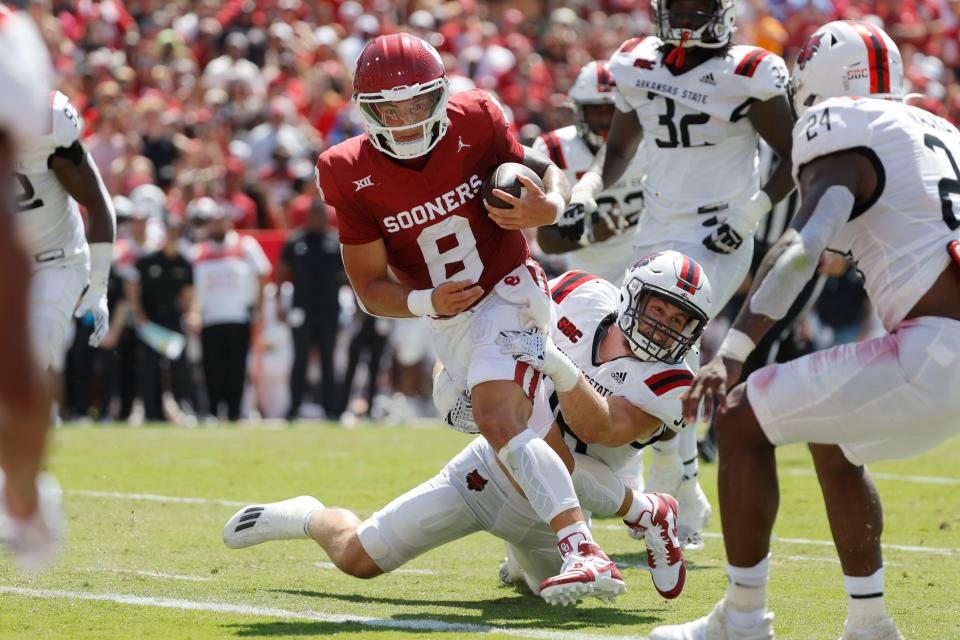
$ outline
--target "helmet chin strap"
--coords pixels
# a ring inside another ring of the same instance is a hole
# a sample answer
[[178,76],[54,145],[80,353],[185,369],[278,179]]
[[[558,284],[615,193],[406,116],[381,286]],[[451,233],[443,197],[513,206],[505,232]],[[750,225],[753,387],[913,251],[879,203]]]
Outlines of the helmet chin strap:
[[665,60],[667,64],[677,69],[681,68],[685,61],[685,45],[690,37],[690,31],[684,30],[681,35],[681,39],[679,43],[673,50],[669,52]]

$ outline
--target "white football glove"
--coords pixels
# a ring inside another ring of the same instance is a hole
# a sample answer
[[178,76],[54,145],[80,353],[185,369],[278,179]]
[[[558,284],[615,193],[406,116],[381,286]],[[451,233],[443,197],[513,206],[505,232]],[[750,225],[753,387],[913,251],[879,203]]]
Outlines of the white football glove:
[[433,401],[445,424],[458,431],[468,434],[478,434],[479,430],[474,421],[472,411],[472,403],[470,395],[455,383],[452,378],[444,368],[439,368],[434,376],[433,395]]
[[579,380],[580,372],[576,366],[553,342],[549,336],[536,329],[531,329],[526,331],[506,330],[501,332],[495,343],[501,347],[501,352],[529,365],[552,379],[558,392],[566,392],[574,388]]
[[772,204],[768,195],[762,190],[758,190],[755,194],[745,201],[734,205],[737,212],[737,217],[712,217],[703,222],[704,227],[715,227],[710,234],[703,241],[704,246],[712,251],[723,254],[728,254],[737,250],[752,231],[757,223],[771,210]]
[[78,304],[74,314],[75,318],[81,318],[89,312],[92,316],[94,321],[94,328],[88,342],[91,347],[97,347],[106,335],[109,328],[109,312],[107,302],[107,291],[110,268],[112,260],[113,247],[112,243],[95,243],[90,245],[91,263],[90,282]]
[[[51,474],[42,474],[37,478],[38,506],[36,513],[24,520],[10,516],[4,502],[0,501],[0,540],[13,555],[14,562],[27,574],[36,574],[53,563],[59,556],[64,536],[64,520],[61,503],[62,491],[56,479]],[[0,474],[0,495],[3,495],[4,485],[2,474]]]
[[558,233],[565,240],[583,245],[588,244],[592,236],[592,220],[597,208],[597,202],[590,196],[582,198],[586,201],[571,201],[557,223]]

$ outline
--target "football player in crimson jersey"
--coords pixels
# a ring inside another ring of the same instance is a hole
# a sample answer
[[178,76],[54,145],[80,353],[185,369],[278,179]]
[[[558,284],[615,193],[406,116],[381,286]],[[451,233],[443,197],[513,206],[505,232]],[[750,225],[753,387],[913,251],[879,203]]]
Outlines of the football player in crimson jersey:
[[[477,424],[503,465],[522,489],[535,512],[557,533],[562,555],[571,557],[563,574],[545,582],[540,592],[548,602],[561,603],[590,594],[612,598],[626,589],[616,568],[591,539],[565,463],[545,442],[526,429],[540,373],[500,352],[495,342],[499,329],[547,328],[552,308],[541,268],[529,259],[529,249],[520,230],[554,222],[563,214],[569,186],[562,172],[540,153],[520,145],[508,131],[503,110],[491,96],[475,89],[450,98],[446,74],[437,51],[422,39],[403,33],[375,38],[361,53],[354,76],[354,101],[364,121],[366,133],[338,144],[321,154],[316,167],[317,182],[325,201],[337,210],[344,266],[361,305],[372,314],[391,317],[429,316],[439,358],[453,378],[472,393]],[[493,191],[513,208],[498,210],[481,202],[480,189],[485,177],[502,162],[521,162],[541,176],[545,191],[522,177],[526,190],[520,199],[498,190]]]
[[48,106],[51,70],[48,54],[32,21],[25,15],[0,5],[0,294],[4,301],[0,324],[0,471],[0,540],[13,552],[15,560],[27,571],[39,570],[53,559],[59,546],[61,512],[54,479],[40,474],[50,413],[49,396],[40,369],[32,354],[28,323],[28,293],[30,284],[32,256],[20,240],[9,203],[16,203],[20,187],[14,173],[17,167],[16,155],[23,146],[42,133]]
[[[865,464],[884,459],[899,459],[919,454],[960,433],[960,365],[960,218],[954,198],[960,152],[960,131],[947,121],[903,102],[903,63],[897,47],[887,34],[869,22],[837,21],[819,28],[802,47],[791,83],[792,104],[799,116],[793,135],[793,174],[800,188],[801,205],[791,225],[765,256],[743,307],[715,358],[699,371],[683,404],[688,420],[696,414],[703,399],[707,413],[719,404],[717,427],[720,461],[718,485],[729,581],[725,597],[708,616],[687,624],[659,628],[650,635],[657,640],[694,640],[702,638],[773,638],[772,615],[766,608],[770,542],[779,501],[775,446],[809,442],[849,597],[842,640],[903,640],[885,610],[881,539],[883,520],[880,498]],[[888,333],[878,338],[839,346],[789,362],[763,367],[727,393],[740,377],[744,360],[776,320],[784,316],[828,249],[848,256],[860,270],[868,296]]]
[[[735,17],[734,0],[652,0],[658,36],[634,38],[625,42],[610,60],[617,106],[604,152],[573,189],[571,208],[579,206],[584,215],[596,207],[596,193],[620,180],[642,140],[648,154],[644,182],[644,211],[637,225],[634,249],[637,257],[672,248],[696,260],[708,274],[714,293],[710,317],[717,316],[747,276],[752,258],[754,229],[758,220],[794,187],[790,178],[790,110],[786,97],[787,70],[782,58],[760,48],[731,44]],[[710,506],[698,484],[698,465],[695,429],[690,429],[653,447],[647,488],[676,495],[680,503],[680,529],[694,547],[702,545],[701,533],[711,514]],[[757,165],[757,135],[768,142],[782,161],[761,189]],[[691,366],[697,367],[698,351],[690,351]]]

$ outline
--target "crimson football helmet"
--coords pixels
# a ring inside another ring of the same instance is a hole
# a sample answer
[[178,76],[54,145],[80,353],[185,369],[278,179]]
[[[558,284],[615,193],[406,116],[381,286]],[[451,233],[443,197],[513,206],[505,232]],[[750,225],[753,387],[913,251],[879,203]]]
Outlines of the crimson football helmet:
[[353,102],[357,105],[370,141],[378,150],[394,158],[407,159],[422,156],[433,149],[446,132],[448,126],[447,105],[449,94],[449,83],[439,54],[428,42],[407,33],[399,33],[375,38],[361,51],[354,76]]
[[[699,264],[687,256],[672,250],[653,254],[642,259],[625,272],[618,308],[618,326],[627,338],[633,352],[640,360],[661,362],[672,364],[680,362],[700,337],[707,323],[711,302],[711,288],[708,278]],[[648,306],[655,297],[664,300],[679,308],[690,317],[685,327],[679,330],[666,324],[649,314]]]
[[[607,61],[591,61],[582,67],[569,93],[569,97],[577,116],[576,123],[577,133],[595,147],[599,147],[604,143],[606,131],[599,133],[591,129],[585,118],[584,108],[593,106],[614,104],[614,81],[608,70]],[[607,123],[607,132],[610,127]]]
[[903,62],[898,47],[882,29],[866,21],[833,21],[819,28],[806,40],[799,53],[788,88],[791,103],[798,117],[808,108],[829,97],[850,96],[888,98],[900,98],[903,94]]
[[[729,44],[736,29],[735,22],[736,18],[734,0],[710,0],[711,8],[710,12],[700,11],[682,11],[671,10],[672,0],[651,0],[651,9],[654,15],[658,37],[664,42],[682,47],[720,48]],[[695,28],[688,28],[676,23],[683,18],[701,25]]]

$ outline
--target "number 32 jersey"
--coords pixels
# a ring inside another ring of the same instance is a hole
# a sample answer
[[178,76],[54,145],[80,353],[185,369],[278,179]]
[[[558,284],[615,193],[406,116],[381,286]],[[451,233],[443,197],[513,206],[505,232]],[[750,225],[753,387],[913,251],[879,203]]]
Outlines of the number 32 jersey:
[[893,101],[864,98],[831,98],[809,109],[798,121],[793,132],[793,170],[796,181],[806,165],[819,157],[845,151],[856,151],[869,159],[875,167],[878,179],[876,191],[868,201],[856,207],[839,235],[831,240],[830,248],[847,254],[856,264],[864,279],[865,288],[886,329],[892,330],[938,278],[949,262],[948,243],[960,237],[960,132],[949,122],[921,109]]
[[473,280],[488,293],[499,280],[525,261],[530,252],[521,230],[503,230],[489,217],[479,195],[482,182],[493,169],[504,162],[523,162],[524,151],[518,141],[508,132],[503,110],[490,95],[478,89],[451,96],[447,108],[450,124],[443,138],[435,145],[425,166],[419,170],[408,168],[375,149],[364,134],[333,146],[320,155],[315,171],[323,199],[337,210],[341,244],[350,245],[384,240],[389,266],[401,283],[416,289],[428,289],[451,280]]
[[635,111],[644,132],[644,142],[649,148],[645,190],[646,204],[651,215],[668,214],[696,216],[698,209],[714,207],[750,197],[760,188],[757,153],[757,132],[747,117],[751,104],[784,95],[788,75],[782,59],[766,50],[749,46],[731,46],[726,55],[711,58],[692,69],[678,75],[673,74],[660,51],[664,43],[656,37],[628,39],[611,58],[610,71],[616,83],[616,105],[621,112]]
[[77,204],[66,191],[50,168],[49,161],[58,148],[68,148],[80,139],[82,128],[78,114],[65,95],[57,91],[50,94],[46,130],[42,135],[32,138],[25,144],[17,158],[14,178],[16,220],[30,251],[40,259],[73,258],[86,259],[87,247],[83,223]]

